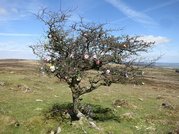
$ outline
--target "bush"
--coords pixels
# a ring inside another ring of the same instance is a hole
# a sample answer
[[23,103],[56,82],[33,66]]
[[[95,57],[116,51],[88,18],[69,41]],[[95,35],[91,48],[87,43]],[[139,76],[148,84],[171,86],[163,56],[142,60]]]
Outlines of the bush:
[[[97,121],[113,120],[119,122],[120,122],[120,117],[116,116],[112,109],[108,108],[101,107],[100,105],[85,104],[81,104],[80,108],[79,108],[82,113],[87,117]],[[76,115],[73,111],[73,104],[71,103],[68,103],[64,104],[54,104],[49,110],[45,112],[45,115],[46,119],[54,119],[61,122],[70,121],[78,120],[78,116],[77,118]],[[68,115],[70,116],[67,116]]]
[[176,69],[175,72],[178,73],[179,73],[179,69]]

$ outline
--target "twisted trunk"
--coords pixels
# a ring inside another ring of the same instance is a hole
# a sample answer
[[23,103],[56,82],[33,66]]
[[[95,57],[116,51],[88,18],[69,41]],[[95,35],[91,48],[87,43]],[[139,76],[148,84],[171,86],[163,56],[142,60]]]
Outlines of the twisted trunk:
[[73,109],[72,109],[74,114],[77,115],[80,111],[79,106],[80,108],[80,102],[79,97],[84,94],[91,92],[101,86],[106,84],[107,83],[103,80],[104,78],[98,75],[96,75],[93,79],[89,81],[89,84],[91,85],[82,87],[79,84],[79,80],[78,82],[76,77],[73,77],[69,84],[71,89],[73,102]]
[[79,111],[79,107],[80,103],[79,100],[79,95],[76,93],[72,92],[73,104],[73,112],[77,115]]

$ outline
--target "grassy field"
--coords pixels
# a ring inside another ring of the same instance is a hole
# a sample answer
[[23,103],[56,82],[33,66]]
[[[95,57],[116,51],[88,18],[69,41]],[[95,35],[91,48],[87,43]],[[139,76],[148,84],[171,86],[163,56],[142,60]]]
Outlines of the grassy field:
[[111,118],[104,118],[104,120],[94,120],[99,129],[92,128],[89,124],[82,124],[75,121],[72,124],[67,121],[62,122],[53,118],[46,118],[46,113],[51,109],[54,104],[59,104],[59,105],[71,103],[71,94],[70,90],[66,84],[53,77],[49,77],[41,74],[39,71],[37,62],[33,61],[17,60],[1,60],[0,63],[0,134],[45,134],[50,132],[60,126],[61,130],[61,134],[121,134],[169,134],[179,133],[179,73],[177,74],[173,69],[151,68],[145,69],[144,79],[144,85],[124,84],[126,85],[118,84],[113,84],[109,87],[102,87],[91,93],[84,95],[82,102],[85,103],[89,103],[92,105],[99,105],[103,108],[107,108],[111,109],[113,114],[120,122],[116,121]]

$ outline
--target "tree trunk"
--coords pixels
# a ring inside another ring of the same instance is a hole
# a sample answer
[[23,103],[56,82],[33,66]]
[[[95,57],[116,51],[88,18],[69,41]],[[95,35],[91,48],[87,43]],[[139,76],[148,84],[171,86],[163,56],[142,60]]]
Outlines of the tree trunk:
[[78,114],[80,102],[79,101],[79,95],[75,93],[72,92],[73,102],[73,112],[77,115]]

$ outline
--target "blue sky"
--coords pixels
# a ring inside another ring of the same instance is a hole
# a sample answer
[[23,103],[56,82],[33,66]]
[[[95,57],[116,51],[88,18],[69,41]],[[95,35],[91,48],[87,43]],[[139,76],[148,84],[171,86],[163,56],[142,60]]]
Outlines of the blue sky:
[[91,22],[104,23],[108,23],[107,27],[118,29],[124,29],[115,34],[140,35],[143,40],[150,41],[155,41],[156,43],[152,50],[150,50],[150,54],[144,56],[148,58],[153,58],[157,56],[163,55],[159,62],[179,62],[179,5],[179,0],[114,0],[0,0],[0,59],[9,58],[17,58],[34,59],[35,57],[31,50],[28,46],[33,44],[37,44],[44,37],[45,27],[33,14],[38,12],[42,8],[46,8],[50,10],[67,9],[74,9],[72,18],[70,19],[73,21],[79,20],[79,16],[85,17],[85,21]]

